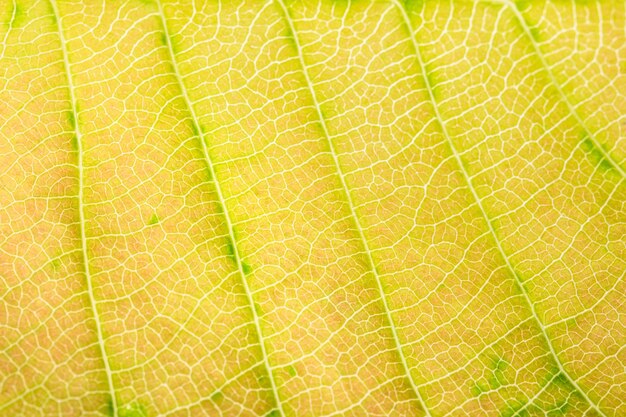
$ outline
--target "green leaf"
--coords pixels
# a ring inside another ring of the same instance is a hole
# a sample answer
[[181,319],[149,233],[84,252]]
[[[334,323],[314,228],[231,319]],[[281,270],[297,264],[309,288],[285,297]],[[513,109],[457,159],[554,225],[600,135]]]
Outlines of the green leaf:
[[0,7],[0,416],[286,416],[625,416],[626,409],[626,3],[620,1],[506,0],[335,1],[5,0]]

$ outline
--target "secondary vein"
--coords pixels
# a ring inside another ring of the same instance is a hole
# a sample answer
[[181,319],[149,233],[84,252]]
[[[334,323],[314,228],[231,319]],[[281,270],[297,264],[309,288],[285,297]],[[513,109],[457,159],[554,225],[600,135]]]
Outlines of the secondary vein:
[[71,104],[71,110],[73,118],[73,127],[76,138],[77,165],[79,186],[78,187],[78,202],[79,230],[81,242],[81,248],[82,258],[87,285],[90,307],[94,317],[98,342],[98,347],[104,363],[107,382],[107,386],[110,396],[113,417],[117,417],[117,401],[115,393],[111,369],[104,341],[101,322],[97,308],[97,303],[94,292],[87,251],[87,240],[85,230],[84,195],[84,170],[82,140],[82,134],[79,127],[75,93],[70,68],[67,49],[67,43],[64,36],[56,0],[50,0],[50,4],[54,14],[62,51],[64,67],[68,84],[69,96]]
[[214,184],[217,196],[222,207],[224,216],[230,239],[233,243],[233,254],[253,319],[253,323],[257,334],[259,344],[263,358],[263,363],[269,378],[275,404],[281,416],[285,416],[282,406],[277,387],[269,360],[260,323],[260,319],[255,308],[253,296],[246,279],[233,227],[233,223],[228,210],[219,181],[218,181],[212,160],[197,116],[180,73],[174,52],[162,5],[160,0],[156,0],[159,16],[164,33],[168,54],[173,67],[174,75],[180,88],[181,94],[190,115],[194,130],[201,144],[204,159]]
[[607,161],[621,174],[622,178],[626,179],[626,172],[622,166],[614,159],[610,152],[606,151],[602,145],[600,144],[577,111],[575,107],[570,101],[554,74],[548,65],[546,60],[542,52],[534,38],[526,21],[514,3],[508,0],[502,0],[502,3],[512,11],[519,23],[524,33],[530,41],[534,52],[540,62],[542,67],[547,73],[551,83],[558,93],[561,100],[566,106],[569,112],[583,130],[585,134],[592,142],[594,146],[601,154],[603,158]]
[[399,9],[410,36],[410,37],[427,91],[438,123],[447,142],[453,154],[454,158],[471,193],[478,207],[499,252],[509,271],[513,276],[517,285],[525,300],[534,319],[539,327],[542,337],[546,343],[550,353],[561,374],[569,381],[572,386],[589,404],[596,412],[602,416],[606,416],[595,403],[591,401],[584,391],[580,388],[576,382],[566,371],[555,350],[543,324],[539,318],[534,305],[522,281],[516,272],[509,258],[506,254],[499,239],[483,206],[482,201],[477,194],[470,177],[450,136],[443,118],[440,113],[438,104],[435,98],[432,85],[426,72],[426,68],[419,45],[415,36],[415,31],[404,7],[397,2],[397,0],[392,0],[395,5]]
[[309,92],[311,95],[318,119],[322,128],[323,134],[325,139],[328,144],[335,168],[338,174],[342,188],[343,193],[347,201],[351,217],[356,227],[357,232],[365,253],[368,267],[375,279],[382,303],[387,321],[388,321],[395,347],[401,362],[402,367],[410,386],[426,415],[430,417],[431,415],[413,378],[405,356],[391,312],[381,279],[378,273],[372,256],[371,251],[359,219],[356,213],[355,206],[348,188],[345,176],[339,162],[337,154],[330,136],[325,118],[321,110],[318,98],[309,75],[295,27],[288,10],[283,0],[275,0],[281,9],[286,22],[293,36],[297,51],[299,61]]

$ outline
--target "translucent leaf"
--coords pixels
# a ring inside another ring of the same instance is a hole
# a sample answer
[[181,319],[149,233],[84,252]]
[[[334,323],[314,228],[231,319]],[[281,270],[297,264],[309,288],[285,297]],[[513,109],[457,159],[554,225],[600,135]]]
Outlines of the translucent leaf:
[[626,405],[626,2],[602,0],[472,1],[467,0],[369,1],[5,0],[0,7],[0,416],[101,416],[124,417],[183,416],[625,416]]

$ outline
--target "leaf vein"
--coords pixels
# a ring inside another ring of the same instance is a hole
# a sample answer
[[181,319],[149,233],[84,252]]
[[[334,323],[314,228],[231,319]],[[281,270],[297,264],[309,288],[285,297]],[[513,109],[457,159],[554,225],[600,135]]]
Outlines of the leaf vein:
[[550,82],[557,91],[560,99],[566,106],[569,112],[583,130],[585,134],[593,144],[595,149],[599,152],[606,161],[620,173],[622,179],[626,179],[626,171],[598,141],[569,99],[553,72],[550,68],[539,46],[532,35],[531,30],[521,13],[514,3],[509,0],[501,0],[502,4],[511,10],[527,38],[529,39],[536,57],[539,59],[542,69],[545,70],[549,78]]
[[287,8],[282,0],[275,0],[282,11],[283,16],[293,36],[298,55],[298,59],[321,126],[324,138],[328,144],[335,168],[341,183],[343,193],[347,201],[351,218],[355,225],[360,241],[363,246],[367,261],[367,265],[374,277],[384,310],[386,320],[388,321],[394,342],[395,349],[400,359],[402,367],[410,386],[426,415],[430,417],[431,415],[413,378],[404,353],[396,327],[382,283],[381,279],[376,269],[371,250],[364,233],[363,229],[356,213],[355,206],[352,198],[342,169],[339,162],[337,153],[332,142],[325,118],[320,107],[319,101],[312,82],[308,73],[299,39],[294,24]]
[[483,206],[483,203],[476,191],[469,176],[453,141],[449,134],[445,123],[440,113],[438,104],[435,98],[432,86],[426,71],[425,63],[422,57],[420,48],[416,38],[414,29],[405,8],[400,5],[397,0],[392,0],[401,12],[403,19],[408,30],[418,63],[436,118],[452,152],[463,177],[483,217],[496,246],[502,258],[513,277],[525,300],[533,317],[537,324],[553,359],[560,371],[566,378],[572,386],[590,405],[597,412],[602,416],[606,416],[579,386],[573,378],[566,371],[553,346],[551,341],[546,332],[546,328],[541,321],[526,289],[522,281],[516,272],[509,258],[503,249],[501,241],[493,227],[492,223]]
[[63,64],[67,80],[69,97],[73,122],[74,133],[76,136],[76,145],[78,180],[78,191],[77,198],[78,202],[79,230],[81,242],[81,252],[89,299],[90,307],[94,317],[98,342],[98,346],[104,365],[107,382],[107,388],[109,392],[113,417],[117,417],[117,402],[113,380],[111,367],[105,346],[102,326],[97,307],[97,302],[95,297],[87,250],[87,241],[85,229],[84,194],[84,171],[82,139],[82,133],[79,126],[77,106],[74,87],[71,74],[67,48],[67,42],[64,36],[61,21],[61,17],[55,0],[50,0],[50,5],[53,11],[60,41],[63,58]]
[[260,323],[260,319],[255,308],[255,303],[244,272],[244,268],[236,241],[236,237],[233,228],[233,223],[227,208],[225,199],[215,171],[213,162],[207,145],[196,113],[179,70],[167,24],[161,0],[156,0],[160,22],[165,36],[164,38],[168,53],[169,58],[172,64],[174,75],[180,88],[180,92],[191,117],[194,136],[198,138],[201,144],[204,159],[214,185],[218,200],[221,206],[230,241],[233,242],[232,248],[233,254],[252,316],[255,330],[263,358],[263,363],[269,379],[275,404],[280,414],[284,416],[282,405],[270,363]]

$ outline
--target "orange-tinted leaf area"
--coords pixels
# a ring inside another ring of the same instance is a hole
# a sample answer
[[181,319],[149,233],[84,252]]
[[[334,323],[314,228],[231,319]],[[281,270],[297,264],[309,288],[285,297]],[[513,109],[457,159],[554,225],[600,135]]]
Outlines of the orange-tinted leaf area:
[[626,417],[626,2],[605,0],[415,0],[1,0],[0,5],[0,417],[393,416]]

